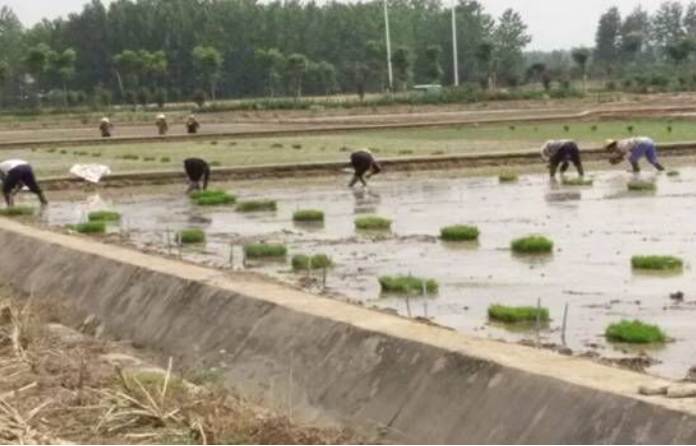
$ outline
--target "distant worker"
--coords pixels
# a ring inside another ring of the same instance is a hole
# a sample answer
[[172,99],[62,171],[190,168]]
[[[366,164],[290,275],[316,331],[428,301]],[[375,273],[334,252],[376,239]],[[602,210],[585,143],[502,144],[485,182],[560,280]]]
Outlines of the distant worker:
[[195,115],[191,114],[188,118],[185,125],[188,134],[197,134],[200,127],[200,123],[196,119]]
[[114,127],[113,125],[107,117],[103,117],[101,121],[99,127],[99,129],[103,138],[108,138],[112,136],[112,131]]
[[210,166],[205,160],[197,158],[188,158],[184,162],[185,171],[188,177],[189,182],[189,186],[187,193],[197,190],[207,190],[210,176]]
[[42,205],[48,205],[47,201],[42,191],[37,182],[31,165],[26,161],[14,159],[5,161],[0,164],[0,178],[2,185],[3,196],[8,207],[14,206],[14,196],[25,186],[32,192],[37,195]]
[[166,116],[163,114],[161,114],[157,116],[156,121],[156,125],[158,129],[158,132],[160,136],[164,136],[168,133],[169,127]]
[[659,171],[663,171],[666,169],[658,162],[658,155],[656,146],[653,140],[647,137],[638,137],[619,140],[607,140],[605,148],[610,154],[610,163],[614,165],[621,163],[626,158],[631,165],[634,173],[640,172],[639,160],[644,157],[652,165]]
[[367,186],[365,179],[369,179],[372,176],[380,173],[382,169],[379,163],[374,158],[372,152],[368,149],[360,149],[351,154],[351,164],[355,173],[349,185],[350,188],[354,187],[358,182],[361,182],[363,186]]
[[541,155],[543,160],[548,163],[551,178],[555,177],[557,171],[560,165],[560,171],[562,175],[569,169],[569,163],[573,163],[580,177],[584,177],[584,170],[582,165],[580,151],[578,146],[573,140],[549,140],[542,146]]

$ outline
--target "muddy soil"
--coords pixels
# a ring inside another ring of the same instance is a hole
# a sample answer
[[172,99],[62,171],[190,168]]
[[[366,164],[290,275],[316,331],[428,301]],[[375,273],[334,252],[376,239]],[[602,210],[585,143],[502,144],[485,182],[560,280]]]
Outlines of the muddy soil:
[[[619,171],[594,173],[594,187],[580,188],[551,183],[544,175],[523,175],[518,184],[500,185],[495,177],[459,178],[457,172],[405,174],[376,179],[368,189],[349,191],[341,178],[310,181],[294,180],[234,183],[226,186],[242,199],[271,198],[278,200],[278,212],[239,215],[230,208],[207,209],[193,206],[179,188],[109,192],[104,195],[57,197],[43,215],[43,221],[55,226],[84,220],[90,210],[113,208],[124,214],[123,222],[111,231],[127,233],[135,245],[177,254],[173,233],[184,227],[204,228],[209,238],[204,247],[182,249],[184,259],[215,265],[262,272],[315,291],[442,325],[470,334],[515,342],[536,342],[535,330],[525,327],[513,329],[487,322],[487,309],[490,304],[536,305],[538,299],[550,309],[553,322],[539,334],[541,344],[561,346],[561,327],[565,304],[569,304],[567,347],[575,352],[607,358],[632,358],[650,356],[656,361],[625,360],[667,377],[682,379],[696,361],[696,291],[693,267],[696,263],[696,229],[689,221],[696,209],[696,168],[682,168],[680,177],[669,177],[648,171],[639,176],[658,185],[656,193],[627,193],[626,184],[634,175]],[[242,245],[252,242],[287,243],[291,253],[325,253],[332,257],[337,266],[327,274],[326,290],[322,285],[322,274],[291,273],[288,261],[243,264]],[[641,348],[610,344],[602,336],[607,325],[618,320],[636,318],[660,325],[674,340],[662,347]],[[377,277],[390,274],[410,274],[438,280],[441,289],[436,299],[381,297]],[[688,264],[683,273],[672,275],[639,274],[631,271],[631,255],[666,254],[682,257]],[[513,255],[508,248],[513,238],[535,233],[545,234],[557,243],[553,255],[529,258]],[[437,238],[441,227],[453,224],[476,224],[482,232],[479,244],[445,244]],[[355,233],[353,219],[370,213],[390,218],[394,221],[392,233]],[[324,209],[327,221],[318,227],[293,224],[291,214],[298,209]],[[669,294],[684,292],[684,302],[673,301]]]

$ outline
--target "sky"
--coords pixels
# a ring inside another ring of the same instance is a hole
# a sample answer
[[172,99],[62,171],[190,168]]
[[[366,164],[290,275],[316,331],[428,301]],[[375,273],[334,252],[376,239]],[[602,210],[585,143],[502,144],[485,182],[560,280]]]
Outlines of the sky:
[[[627,14],[640,4],[648,11],[654,11],[663,0],[479,0],[490,14],[498,16],[507,8],[514,8],[522,14],[524,20],[529,26],[529,31],[533,38],[528,50],[543,50],[564,49],[579,46],[593,46],[596,25],[600,15],[612,6],[618,6],[623,14]],[[44,18],[53,18],[79,11],[88,0],[0,0],[0,5],[10,6],[25,24],[31,25]],[[689,0],[680,0],[685,5]],[[448,2],[452,0],[442,0]]]

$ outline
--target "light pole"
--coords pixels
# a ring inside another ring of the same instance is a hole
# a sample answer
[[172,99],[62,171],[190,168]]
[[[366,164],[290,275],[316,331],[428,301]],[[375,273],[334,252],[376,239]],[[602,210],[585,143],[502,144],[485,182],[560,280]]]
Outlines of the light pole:
[[457,25],[456,22],[456,0],[455,1],[452,6],[451,16],[452,24],[452,36],[453,58],[454,84],[455,86],[459,86],[459,75],[458,52]]
[[391,55],[391,42],[389,21],[388,8],[387,0],[383,1],[384,8],[385,30],[386,45],[387,55],[388,73],[389,87],[390,92],[393,92],[393,73]]

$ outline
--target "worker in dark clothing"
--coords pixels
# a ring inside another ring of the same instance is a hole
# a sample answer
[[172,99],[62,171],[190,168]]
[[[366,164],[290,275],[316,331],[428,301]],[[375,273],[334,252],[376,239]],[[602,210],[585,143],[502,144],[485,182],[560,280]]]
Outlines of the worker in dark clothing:
[[573,140],[552,140],[547,142],[542,146],[541,155],[543,160],[548,163],[551,178],[555,177],[557,171],[560,165],[560,171],[563,175],[569,168],[569,163],[573,163],[580,177],[584,177],[584,170],[582,165],[580,151],[578,146]]
[[190,115],[187,120],[185,125],[188,134],[197,134],[199,129],[200,129],[200,123],[199,123],[194,115]]
[[25,186],[32,192],[37,195],[42,205],[47,205],[48,203],[43,193],[36,180],[32,167],[28,162],[21,160],[8,160],[0,163],[0,179],[2,182],[2,188],[3,196],[8,207],[14,206],[14,195],[20,191]]
[[666,169],[659,163],[656,145],[653,140],[647,137],[638,137],[621,140],[607,140],[605,148],[610,154],[609,162],[614,165],[619,164],[625,159],[631,164],[633,172],[640,173],[640,167],[638,163],[641,158],[645,157],[649,163],[655,167],[660,172]]
[[114,127],[113,125],[108,118],[104,117],[102,119],[100,123],[99,129],[103,138],[108,138],[112,136],[112,131]]
[[210,165],[205,161],[198,158],[189,158],[184,161],[185,170],[189,180],[189,187],[187,193],[189,193],[195,190],[207,190],[210,176]]
[[361,182],[363,186],[367,186],[365,179],[369,179],[372,176],[380,173],[382,169],[379,163],[374,158],[370,150],[366,149],[360,149],[351,154],[351,164],[355,172],[353,178],[348,187],[354,187],[359,182]]
[[156,118],[156,119],[155,123],[158,130],[158,135],[163,136],[167,135],[169,129],[169,125],[166,116],[163,114],[159,114]]

